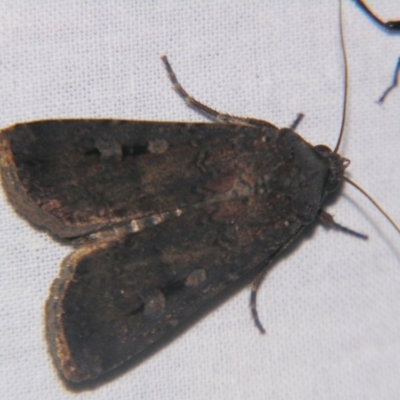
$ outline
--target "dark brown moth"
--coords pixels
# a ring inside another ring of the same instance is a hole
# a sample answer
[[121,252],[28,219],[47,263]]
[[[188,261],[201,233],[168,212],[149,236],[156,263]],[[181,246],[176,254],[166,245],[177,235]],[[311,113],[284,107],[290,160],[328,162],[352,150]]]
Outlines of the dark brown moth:
[[[400,33],[400,21],[389,21],[385,22],[380,19],[367,5],[363,0],[357,0],[356,2],[363,11],[377,24],[387,32],[391,34],[396,33]],[[379,99],[377,103],[383,103],[388,94],[396,87],[398,86],[400,71],[400,58],[399,58],[396,65],[393,76],[392,84],[385,90]]]
[[258,273],[252,287],[251,303],[254,319],[259,329],[263,330],[256,311],[256,292],[270,262],[302,232],[305,227],[319,218],[327,225],[340,228],[322,208],[325,199],[343,180],[348,161],[324,145],[312,146],[293,131],[295,127],[280,129],[269,122],[221,114],[189,97],[179,84],[165,56],[163,61],[178,93],[194,108],[219,123],[215,124],[108,120],[47,120],[14,125],[0,133],[0,165],[3,185],[10,201],[18,212],[36,226],[49,231],[54,237],[73,240],[77,247],[62,263],[60,277],[54,281],[46,307],[47,338],[54,361],[63,378],[77,382],[95,378],[140,354],[182,325],[249,272]]
[[47,305],[47,332],[50,349],[57,367],[68,380],[77,381],[94,378],[140,353],[194,314],[232,283],[251,270],[259,270],[260,274],[253,285],[252,302],[254,320],[262,331],[255,307],[255,294],[263,272],[270,261],[320,215],[324,198],[340,184],[348,161],[325,146],[312,146],[289,128],[279,129],[268,122],[219,114],[188,97],[177,81],[165,57],[165,64],[177,90],[196,108],[223,123],[216,124],[97,120],[40,121],[12,126],[1,133],[0,142],[2,182],[8,197],[18,212],[34,224],[60,238],[80,238],[81,245],[63,261],[59,278],[54,282]]

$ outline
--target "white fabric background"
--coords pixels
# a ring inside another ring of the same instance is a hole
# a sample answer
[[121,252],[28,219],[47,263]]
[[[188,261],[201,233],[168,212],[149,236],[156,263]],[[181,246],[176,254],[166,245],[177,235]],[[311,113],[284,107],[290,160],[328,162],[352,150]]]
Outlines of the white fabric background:
[[[159,57],[166,52],[183,86],[198,99],[222,111],[265,119],[279,126],[289,126],[300,111],[307,115],[298,130],[309,142],[334,146],[338,134],[342,109],[343,60],[339,43],[338,2],[329,0],[212,1],[208,0],[178,1],[75,1],[1,0],[0,5],[0,127],[37,119],[74,118],[117,118],[151,120],[203,121],[202,117],[186,107],[171,88]],[[105,385],[78,393],[81,399],[400,399],[400,236],[359,192],[347,186],[336,202],[327,207],[340,223],[370,235],[368,243],[318,227],[312,235],[279,263],[266,280],[259,294],[259,312],[268,334],[261,337],[253,326],[248,307],[249,290],[243,290],[154,356]],[[59,381],[48,354],[43,332],[44,306],[52,280],[57,276],[60,262],[71,250],[33,229],[15,214],[0,191],[0,397],[4,399],[66,399],[77,397]],[[353,160],[348,172],[378,200],[396,220],[400,221],[399,192],[400,88],[392,93],[382,108],[374,103],[390,82],[400,51],[400,35],[388,35],[369,20],[351,0],[344,0],[345,39],[349,60],[349,86],[348,121],[341,153]],[[383,18],[400,19],[398,0],[369,2]]]

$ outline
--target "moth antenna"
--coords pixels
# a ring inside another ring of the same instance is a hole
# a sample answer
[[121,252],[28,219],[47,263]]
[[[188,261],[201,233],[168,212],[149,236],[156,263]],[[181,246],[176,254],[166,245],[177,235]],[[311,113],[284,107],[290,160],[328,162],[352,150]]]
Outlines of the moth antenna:
[[[341,144],[346,120],[346,115],[348,95],[348,63],[344,40],[342,0],[340,0],[339,14],[341,46],[342,48],[344,64],[344,94],[342,118],[340,133],[334,152],[337,153]],[[386,218],[396,230],[400,234],[400,228],[394,221],[372,197],[362,188],[348,177],[343,176],[343,180],[349,183],[365,195]],[[388,27],[387,24],[394,24],[391,22],[386,24],[379,20],[366,6],[362,0],[358,1],[357,2],[362,9],[373,19],[379,24],[389,29],[399,29],[399,27]],[[392,85],[384,94],[379,101],[383,100],[390,90],[398,84],[397,78],[398,68],[400,68],[400,58],[395,73],[395,78]]]
[[373,199],[371,195],[370,195],[362,188],[348,177],[344,176],[343,180],[349,183],[357,189],[367,197],[375,206],[387,219],[391,224],[397,231],[399,234],[400,232],[400,228],[394,221],[383,209],[377,202],[377,201]]
[[348,63],[344,40],[343,19],[342,4],[342,0],[340,0],[339,14],[340,34],[341,45],[343,57],[344,67],[344,87],[343,102],[342,119],[339,137],[335,148],[333,152],[337,153],[340,147],[343,138],[344,130],[346,119],[347,108],[348,94]]

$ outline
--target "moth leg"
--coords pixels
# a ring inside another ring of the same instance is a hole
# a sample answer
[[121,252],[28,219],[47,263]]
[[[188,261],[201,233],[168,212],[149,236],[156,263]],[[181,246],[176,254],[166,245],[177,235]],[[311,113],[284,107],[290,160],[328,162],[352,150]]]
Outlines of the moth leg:
[[250,306],[252,317],[257,328],[259,329],[260,333],[264,334],[267,332],[261,323],[261,322],[258,315],[257,308],[256,299],[257,301],[257,294],[258,290],[268,271],[268,268],[265,268],[256,276],[251,285],[250,302]]
[[246,118],[237,117],[224,113],[215,110],[200,102],[188,94],[178,81],[176,76],[165,54],[161,58],[165,66],[166,70],[175,90],[178,94],[185,102],[188,106],[192,108],[209,119],[213,120],[220,123],[224,123],[244,125],[251,125]]
[[400,58],[399,58],[396,66],[392,83],[384,92],[378,101],[379,104],[382,104],[389,92],[397,86],[398,86],[400,73]]
[[341,225],[335,222],[333,216],[321,209],[320,211],[319,209],[319,216],[318,214],[319,219],[326,228],[332,228],[351,235],[361,239],[366,240],[368,239],[368,236],[355,231]]
[[304,114],[303,113],[299,113],[296,118],[293,122],[290,127],[293,131],[296,130],[296,129],[304,117]]

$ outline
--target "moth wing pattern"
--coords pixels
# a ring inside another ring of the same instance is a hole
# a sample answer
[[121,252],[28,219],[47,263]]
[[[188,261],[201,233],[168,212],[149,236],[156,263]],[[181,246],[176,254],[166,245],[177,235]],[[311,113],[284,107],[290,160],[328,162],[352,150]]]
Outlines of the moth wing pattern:
[[270,260],[301,226],[301,221],[294,219],[291,223],[289,234],[279,227],[279,221],[275,221],[276,229],[267,229],[271,222],[262,211],[262,202],[256,198],[251,200],[252,207],[240,200],[208,206],[201,210],[193,211],[117,241],[83,247],[68,257],[63,263],[61,277],[54,282],[51,295],[47,304],[47,329],[52,354],[59,368],[69,380],[76,381],[93,378],[133,357],[194,315],[211,300],[219,295],[233,282],[252,270],[264,268]]
[[[172,210],[211,201],[216,191],[224,191],[222,185],[228,187],[232,185],[234,171],[240,160],[230,159],[239,146],[242,152],[240,159],[249,158],[249,154],[265,137],[268,142],[277,136],[277,128],[265,122],[260,132],[244,127],[233,128],[238,134],[227,139],[224,126],[212,124],[200,124],[105,120],[55,120],[18,124],[3,131],[0,138],[1,169],[4,186],[9,198],[19,212],[36,225],[46,228],[55,236],[64,238],[80,236],[107,229],[138,219]],[[262,146],[259,151],[254,157],[261,157]],[[240,167],[245,170],[247,164]]]
[[[225,131],[224,125],[212,125],[218,127],[220,140],[224,141],[223,148],[210,147],[210,152],[201,166],[197,165],[209,186],[196,185],[206,196],[204,201],[184,207],[166,220],[120,238],[88,242],[65,260],[61,269],[61,277],[55,281],[47,307],[47,330],[51,351],[58,367],[68,379],[75,381],[93,378],[133,357],[181,324],[225,290],[230,284],[251,271],[261,269],[308,224],[315,220],[329,181],[329,162],[322,154],[289,129],[273,130],[267,124],[265,132],[261,128],[237,127],[232,131]],[[218,163],[206,163],[213,159],[212,148],[222,157],[224,166],[221,171]],[[236,157],[223,157],[234,148]],[[289,169],[287,159],[292,160]],[[158,220],[154,214],[150,220]],[[271,134],[267,139],[266,132]]]

